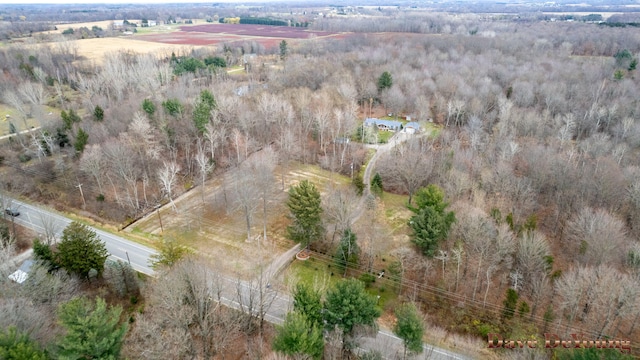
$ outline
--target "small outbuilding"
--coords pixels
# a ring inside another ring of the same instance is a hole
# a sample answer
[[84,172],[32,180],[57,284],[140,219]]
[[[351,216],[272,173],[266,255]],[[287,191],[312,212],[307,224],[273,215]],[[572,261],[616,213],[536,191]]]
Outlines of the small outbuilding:
[[19,284],[21,284],[28,279],[28,274],[33,264],[33,260],[26,260],[20,267],[20,268],[13,273],[8,276],[9,279]]
[[419,123],[415,122],[408,122],[408,123],[404,125],[404,130],[406,133],[413,134],[419,132],[421,129]]

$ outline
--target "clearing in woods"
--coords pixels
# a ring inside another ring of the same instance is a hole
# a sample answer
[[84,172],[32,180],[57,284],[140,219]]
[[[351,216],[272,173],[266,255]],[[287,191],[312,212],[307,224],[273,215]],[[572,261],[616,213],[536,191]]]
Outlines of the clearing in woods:
[[256,199],[256,208],[253,213],[251,231],[251,240],[247,241],[246,223],[243,211],[238,207],[235,199],[237,191],[234,185],[235,168],[222,175],[216,175],[205,184],[204,200],[201,186],[197,186],[175,200],[175,208],[168,204],[130,225],[126,230],[153,239],[157,243],[162,238],[172,238],[194,250],[198,254],[208,257],[215,263],[224,264],[227,271],[237,276],[248,277],[257,266],[266,266],[276,257],[295,245],[285,237],[285,229],[288,224],[286,202],[289,187],[304,179],[311,180],[322,192],[333,184],[339,186],[349,186],[350,178],[327,171],[315,166],[291,163],[285,177],[283,190],[282,169],[278,166],[274,172],[274,181],[270,189],[267,210],[267,240],[263,241],[263,216],[261,199]]

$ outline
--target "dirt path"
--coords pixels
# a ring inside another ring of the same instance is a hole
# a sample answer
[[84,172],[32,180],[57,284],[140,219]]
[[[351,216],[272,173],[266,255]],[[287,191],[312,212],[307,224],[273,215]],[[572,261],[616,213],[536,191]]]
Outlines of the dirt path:
[[367,164],[363,177],[364,189],[363,194],[358,204],[357,211],[352,221],[352,225],[360,218],[365,211],[365,204],[367,200],[371,195],[371,191],[370,186],[372,174],[376,166],[376,162],[381,155],[388,152],[399,144],[406,141],[416,135],[413,135],[402,132],[396,132],[389,140],[386,144],[364,145],[368,148],[375,149],[375,153]]
[[[359,201],[355,216],[352,221],[352,224],[355,224],[365,211],[365,205],[367,200],[371,195],[370,187],[371,177],[376,165],[378,158],[383,154],[388,152],[394,147],[416,135],[412,135],[402,132],[398,132],[393,135],[386,144],[380,145],[366,145],[370,148],[376,149],[376,152],[367,164],[363,177],[363,182],[365,186],[363,193]],[[296,244],[296,245],[281,255],[274,259],[267,269],[268,269],[266,273],[272,278],[278,275],[278,273],[287,267],[294,259],[295,254],[300,250],[300,244]]]

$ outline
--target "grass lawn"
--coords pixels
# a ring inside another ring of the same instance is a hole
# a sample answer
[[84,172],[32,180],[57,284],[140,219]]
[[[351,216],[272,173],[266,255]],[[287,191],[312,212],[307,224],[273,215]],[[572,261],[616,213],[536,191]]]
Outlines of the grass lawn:
[[401,208],[406,209],[406,205],[408,200],[408,195],[402,195],[386,192],[384,192],[381,198],[387,208]]
[[402,118],[394,116],[383,116],[385,117],[381,117],[378,119],[385,120],[398,121],[404,124],[408,122],[407,121],[402,119]]
[[429,137],[433,138],[437,138],[439,136],[441,129],[441,127],[433,123],[427,122],[421,122],[421,127],[422,125],[424,133],[429,133]]
[[305,178],[312,182],[322,191],[328,186],[332,184],[338,185],[349,186],[351,183],[351,178],[348,176],[336,173],[323,169],[316,165],[295,163],[290,163],[290,177],[303,179]]
[[397,291],[395,289],[385,285],[375,283],[366,289],[368,293],[376,297],[379,297],[377,303],[378,307],[384,311],[391,310],[395,304],[398,297]]
[[[18,132],[33,127],[41,126],[41,124],[60,116],[59,115],[59,110],[48,106],[42,107],[43,118],[39,120],[34,118],[27,118],[25,128],[25,121],[22,120],[17,110],[7,105],[0,103],[0,135],[6,135],[10,133],[10,124],[12,122]],[[7,119],[6,114],[11,117]]]
[[[343,278],[340,273],[331,275],[333,271],[337,271],[337,269],[332,263],[330,268],[325,261],[318,260],[312,256],[309,260],[303,261],[295,260],[286,271],[285,278],[285,282],[291,285],[301,282],[305,284],[319,288],[322,292],[331,287]],[[397,292],[394,286],[386,281],[382,282],[378,281],[366,288],[367,292],[375,297],[379,296],[377,305],[384,311],[388,310],[395,302],[398,296]]]
[[244,72],[244,66],[240,65],[236,65],[238,66],[227,67],[226,69],[227,73],[231,74],[232,73]]
[[407,234],[409,230],[406,223],[413,214],[406,206],[408,198],[408,195],[401,195],[384,192],[381,198],[384,205],[384,210],[385,220],[391,229],[393,234]]
[[285,282],[289,284],[296,284],[299,282],[312,286],[316,286],[323,291],[332,286],[341,279],[341,275],[331,275],[331,269],[326,262],[320,261],[312,256],[308,260],[304,261],[296,260],[289,266],[285,275]]
[[390,131],[379,131],[378,134],[378,143],[387,143],[389,140],[395,133]]

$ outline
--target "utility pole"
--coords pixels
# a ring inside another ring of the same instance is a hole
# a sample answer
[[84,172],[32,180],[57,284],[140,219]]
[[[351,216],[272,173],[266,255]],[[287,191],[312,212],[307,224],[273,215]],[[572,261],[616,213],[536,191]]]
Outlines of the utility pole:
[[87,207],[86,206],[85,198],[83,193],[82,186],[84,184],[80,184],[75,187],[79,188],[83,203],[83,208]]

